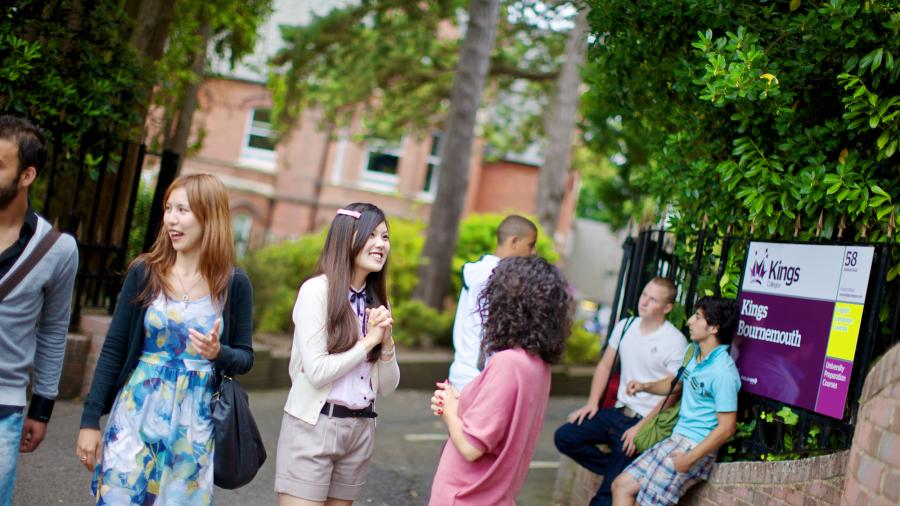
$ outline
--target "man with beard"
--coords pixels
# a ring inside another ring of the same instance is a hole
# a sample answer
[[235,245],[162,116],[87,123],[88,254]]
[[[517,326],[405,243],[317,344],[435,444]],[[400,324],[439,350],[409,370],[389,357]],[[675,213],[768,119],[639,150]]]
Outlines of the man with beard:
[[[0,118],[0,420],[0,505],[12,504],[18,452],[33,452],[43,440],[56,396],[65,352],[73,286],[78,266],[78,249],[72,236],[57,234],[46,220],[36,214],[30,206],[28,191],[46,161],[47,152],[45,140],[39,130],[26,120],[3,114]],[[29,368],[33,371],[31,403],[25,413],[26,393],[29,382]],[[30,269],[26,269],[30,258],[41,259]]]

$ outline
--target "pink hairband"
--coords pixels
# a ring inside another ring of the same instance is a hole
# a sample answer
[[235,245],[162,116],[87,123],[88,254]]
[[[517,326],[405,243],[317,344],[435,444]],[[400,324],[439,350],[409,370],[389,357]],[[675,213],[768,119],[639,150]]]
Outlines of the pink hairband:
[[349,216],[355,219],[359,219],[361,217],[361,213],[355,211],[343,209],[342,208],[337,210],[337,214],[340,215],[344,215]]

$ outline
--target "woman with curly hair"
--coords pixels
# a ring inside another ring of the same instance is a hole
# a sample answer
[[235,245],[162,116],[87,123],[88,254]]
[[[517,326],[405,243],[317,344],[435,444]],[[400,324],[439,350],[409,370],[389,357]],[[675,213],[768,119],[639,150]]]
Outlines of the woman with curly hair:
[[571,328],[572,299],[565,279],[560,271],[541,257],[508,257],[499,263],[479,299],[479,310],[484,321],[483,352],[488,362],[482,373],[458,393],[449,382],[440,383],[431,400],[431,410],[447,424],[450,440],[445,446],[432,485],[429,505],[513,505],[526,476],[546,411],[550,388],[550,365],[559,360]]

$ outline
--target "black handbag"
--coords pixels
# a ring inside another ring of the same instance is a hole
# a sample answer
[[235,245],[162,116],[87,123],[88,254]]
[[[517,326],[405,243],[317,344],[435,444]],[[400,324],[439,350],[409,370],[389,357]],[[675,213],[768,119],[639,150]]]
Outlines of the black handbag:
[[266,460],[267,456],[260,434],[250,409],[248,395],[238,382],[231,377],[220,374],[217,388],[212,401],[212,417],[215,437],[214,460],[213,464],[215,485],[224,489],[235,489],[250,483]]

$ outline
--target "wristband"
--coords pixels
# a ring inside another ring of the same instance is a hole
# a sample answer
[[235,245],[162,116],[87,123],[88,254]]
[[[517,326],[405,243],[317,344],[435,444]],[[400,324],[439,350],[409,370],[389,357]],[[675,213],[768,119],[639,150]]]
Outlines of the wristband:
[[55,404],[55,400],[46,398],[36,394],[32,394],[30,405],[26,417],[32,419],[45,423],[49,422]]

